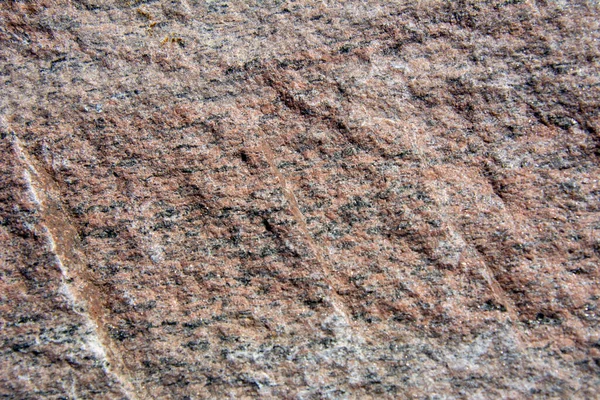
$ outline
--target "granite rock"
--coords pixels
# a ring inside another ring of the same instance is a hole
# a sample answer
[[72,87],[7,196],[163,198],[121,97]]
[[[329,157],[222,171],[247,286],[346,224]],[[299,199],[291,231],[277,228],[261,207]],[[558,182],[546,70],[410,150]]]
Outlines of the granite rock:
[[0,393],[3,398],[186,399],[223,398],[596,398],[600,387],[599,274],[600,252],[600,9],[596,1],[364,1],[13,0],[0,2],[0,341]]

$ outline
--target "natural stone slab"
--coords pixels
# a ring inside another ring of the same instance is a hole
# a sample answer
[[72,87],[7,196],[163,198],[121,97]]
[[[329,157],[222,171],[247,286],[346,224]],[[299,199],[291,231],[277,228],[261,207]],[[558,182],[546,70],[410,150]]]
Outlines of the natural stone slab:
[[593,1],[475,1],[359,2],[294,1],[242,2],[64,0],[6,3],[0,10],[0,147],[1,324],[0,393],[7,398],[530,398],[595,398],[600,382],[599,284],[600,231],[599,196],[600,96],[598,6]]

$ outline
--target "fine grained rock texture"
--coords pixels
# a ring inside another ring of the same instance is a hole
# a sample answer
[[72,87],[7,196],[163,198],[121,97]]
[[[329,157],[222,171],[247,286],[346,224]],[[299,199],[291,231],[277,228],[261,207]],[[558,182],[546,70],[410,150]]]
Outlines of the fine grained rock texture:
[[378,1],[14,0],[0,2],[0,369],[1,398],[185,399],[232,398],[597,398],[600,385],[599,277],[600,239],[600,10],[597,1]]

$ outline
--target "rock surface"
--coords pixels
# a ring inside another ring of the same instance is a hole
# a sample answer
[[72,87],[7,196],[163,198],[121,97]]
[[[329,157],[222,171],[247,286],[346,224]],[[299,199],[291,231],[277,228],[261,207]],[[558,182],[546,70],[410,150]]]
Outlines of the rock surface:
[[186,399],[230,398],[597,398],[600,387],[599,274],[600,252],[600,11],[597,1],[361,1],[15,0],[0,3],[0,341],[0,394],[3,398]]

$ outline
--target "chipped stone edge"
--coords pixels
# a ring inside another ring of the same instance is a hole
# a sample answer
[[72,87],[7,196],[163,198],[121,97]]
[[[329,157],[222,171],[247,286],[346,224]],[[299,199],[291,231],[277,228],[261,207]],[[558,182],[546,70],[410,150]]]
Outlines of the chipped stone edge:
[[[104,325],[101,315],[93,316],[89,309],[94,306],[90,300],[96,297],[90,291],[91,282],[83,276],[78,276],[76,268],[68,268],[60,254],[60,248],[69,245],[58,238],[57,240],[48,223],[53,218],[59,218],[68,224],[68,219],[58,209],[59,215],[52,216],[52,211],[47,203],[52,200],[45,189],[52,190],[43,184],[44,178],[25,151],[16,134],[6,129],[12,139],[12,147],[22,164],[27,193],[31,201],[38,209],[42,217],[40,225],[45,237],[49,251],[51,252],[60,271],[62,280],[60,290],[67,300],[73,311],[85,318],[87,332],[85,344],[88,350],[92,353],[101,361],[104,372],[119,382],[122,391],[128,399],[134,400],[150,398],[143,388],[136,387],[122,359],[117,356],[118,351],[112,350],[110,340],[100,327]],[[79,289],[70,283],[77,277],[83,281],[84,287]],[[5,121],[0,121],[0,128],[7,128]],[[89,293],[86,297],[83,293],[84,290]]]

